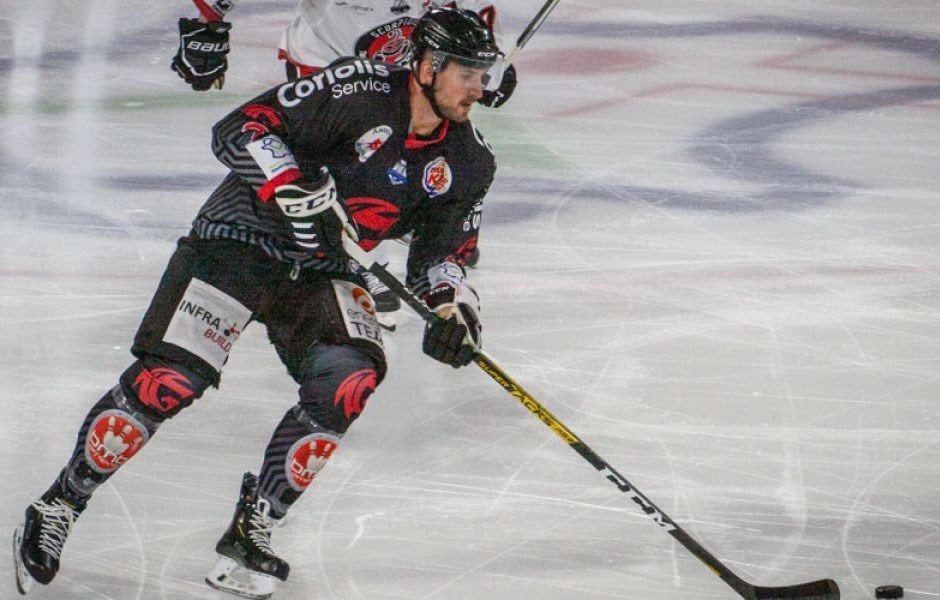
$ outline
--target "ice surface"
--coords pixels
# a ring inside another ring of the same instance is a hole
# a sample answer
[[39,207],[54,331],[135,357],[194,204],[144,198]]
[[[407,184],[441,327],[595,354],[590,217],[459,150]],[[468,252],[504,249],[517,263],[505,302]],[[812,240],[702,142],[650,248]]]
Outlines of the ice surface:
[[[765,586],[834,576],[850,599],[871,598],[876,584],[901,583],[910,598],[940,598],[940,211],[940,4],[926,0],[745,2],[565,0],[518,58],[519,88],[502,110],[475,109],[475,120],[495,147],[501,169],[487,201],[480,268],[470,274],[483,297],[486,346],[506,370],[610,463],[740,576]],[[0,425],[0,529],[10,536],[26,505],[43,491],[66,459],[83,415],[129,362],[128,344],[177,239],[224,170],[208,150],[209,127],[230,109],[283,78],[273,49],[295,3],[242,0],[235,11],[230,74],[224,92],[196,94],[169,70],[179,16],[192,12],[188,2],[4,0],[0,3],[0,195],[0,394],[6,414]],[[455,371],[432,363],[419,351],[420,321],[402,311],[398,333],[388,336],[391,373],[274,543],[293,571],[278,597],[326,600],[601,600],[718,600],[735,594],[476,367]],[[202,583],[216,540],[229,520],[243,469],[256,469],[274,426],[296,394],[260,329],[249,329],[234,351],[221,387],[163,427],[146,449],[99,492],[69,539],[58,579],[35,598],[183,600],[225,598]],[[538,0],[500,2],[508,37],[513,40],[541,4]],[[5,561],[0,598],[14,598],[12,560]]]

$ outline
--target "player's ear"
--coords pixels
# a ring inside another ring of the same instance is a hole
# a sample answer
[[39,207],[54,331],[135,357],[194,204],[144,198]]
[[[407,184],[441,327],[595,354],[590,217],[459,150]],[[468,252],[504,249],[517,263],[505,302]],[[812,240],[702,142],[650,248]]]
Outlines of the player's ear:
[[423,85],[429,85],[433,82],[434,76],[433,66],[430,52],[426,52],[424,56],[420,58],[417,64],[418,71],[417,75],[419,83]]

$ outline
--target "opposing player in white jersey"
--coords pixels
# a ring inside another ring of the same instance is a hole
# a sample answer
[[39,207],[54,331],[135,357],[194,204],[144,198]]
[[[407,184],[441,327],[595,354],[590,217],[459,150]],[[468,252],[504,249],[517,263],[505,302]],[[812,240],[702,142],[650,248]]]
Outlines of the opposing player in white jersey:
[[[493,31],[498,43],[503,41],[495,4],[486,0],[358,0],[354,3],[338,0],[300,0],[294,18],[283,34],[278,48],[278,58],[287,62],[288,78],[293,79],[315,73],[340,57],[359,56],[407,67],[412,47],[409,38],[417,21],[428,9],[437,6],[455,7],[476,12]],[[200,14],[195,19],[180,18],[180,46],[170,66],[197,91],[223,87],[229,48],[228,33],[232,25],[223,19],[235,6],[234,0],[192,0]],[[503,66],[498,63],[479,103],[491,107],[499,107],[508,100],[516,84],[515,69],[510,65]]]
[[[359,0],[352,2],[333,0],[300,0],[293,20],[282,34],[277,57],[285,61],[288,78],[292,80],[315,73],[340,57],[357,56],[407,66],[412,52],[411,33],[418,19],[430,8],[442,5],[475,11],[494,33],[497,42],[503,47],[496,7],[488,0]],[[180,45],[171,67],[196,90],[222,87],[227,69],[228,37],[231,24],[225,21],[226,14],[234,8],[233,0],[193,0],[200,15],[195,19],[179,19]],[[495,108],[505,104],[517,84],[515,67],[497,62],[479,104]],[[371,274],[368,282],[384,327],[394,329],[394,321],[389,314],[401,307],[398,298]],[[376,259],[388,263],[388,248],[386,244],[376,249]],[[475,266],[479,258],[479,250],[474,248],[467,260],[467,266]]]

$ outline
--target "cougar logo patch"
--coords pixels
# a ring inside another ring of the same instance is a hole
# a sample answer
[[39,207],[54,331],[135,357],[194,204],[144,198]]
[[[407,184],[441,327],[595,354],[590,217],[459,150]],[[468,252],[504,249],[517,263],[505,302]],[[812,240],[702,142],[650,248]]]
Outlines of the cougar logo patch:
[[307,488],[329,459],[340,441],[336,436],[321,432],[308,435],[294,443],[287,455],[288,479],[289,485],[296,491],[300,492]]
[[348,376],[340,385],[334,399],[334,404],[339,407],[342,403],[345,416],[349,419],[354,415],[362,412],[368,397],[375,389],[377,385],[377,376],[374,369],[362,369]]
[[157,368],[152,370],[142,369],[133,382],[133,386],[141,402],[161,413],[165,413],[171,411],[179,406],[181,402],[193,397],[192,384],[185,376],[169,368]]
[[90,466],[100,473],[111,473],[133,457],[149,439],[149,434],[146,428],[130,414],[117,410],[107,410],[97,416],[88,431],[85,446],[85,457]]
[[431,198],[439,196],[447,192],[451,187],[453,180],[453,174],[450,166],[443,157],[438,157],[426,165],[424,169],[423,183],[423,187],[429,194]]
[[267,126],[277,127],[281,125],[281,117],[273,108],[260,104],[252,104],[242,108],[242,113],[258,122],[266,122]]
[[355,149],[359,156],[359,162],[364,163],[378,151],[391,136],[393,131],[391,127],[385,125],[381,125],[372,129],[361,136],[355,143]]
[[378,245],[378,238],[382,238],[387,231],[400,219],[400,209],[394,204],[382,198],[364,197],[347,198],[347,205],[351,218],[362,229],[367,230],[370,234],[363,237],[360,243],[361,247],[368,251]]

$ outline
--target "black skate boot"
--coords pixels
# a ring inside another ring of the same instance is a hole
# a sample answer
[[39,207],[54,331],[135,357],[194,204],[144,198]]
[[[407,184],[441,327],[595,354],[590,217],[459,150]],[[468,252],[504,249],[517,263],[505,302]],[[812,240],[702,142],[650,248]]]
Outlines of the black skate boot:
[[206,583],[216,589],[255,600],[262,600],[270,597],[276,590],[279,581],[286,581],[290,568],[288,563],[276,556],[271,547],[270,533],[279,523],[269,515],[270,506],[267,500],[257,496],[258,479],[252,473],[246,472],[243,478],[240,496],[232,522],[215,547],[220,558],[206,578]]
[[43,585],[49,584],[55,577],[59,568],[59,561],[63,546],[74,522],[85,508],[85,502],[68,497],[57,480],[43,496],[26,509],[24,523],[17,528],[14,534],[13,547],[17,588],[20,594],[26,595],[37,582]]

